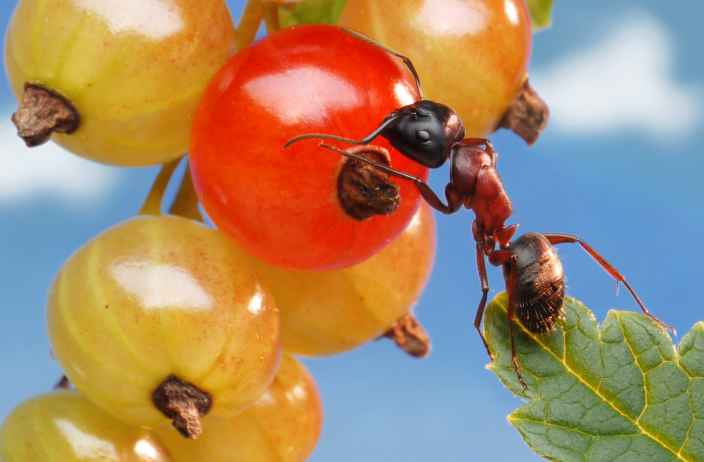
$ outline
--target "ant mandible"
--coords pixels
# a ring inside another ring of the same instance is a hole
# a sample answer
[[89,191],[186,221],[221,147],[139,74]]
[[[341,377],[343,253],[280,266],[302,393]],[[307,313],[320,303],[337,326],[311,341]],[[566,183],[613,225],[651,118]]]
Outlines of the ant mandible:
[[[507,314],[513,367],[523,388],[527,388],[517,359],[513,331],[513,321],[516,316],[529,331],[541,334],[552,331],[563,314],[565,281],[561,262],[553,246],[565,243],[578,244],[611,276],[626,287],[644,314],[666,329],[671,329],[652,314],[623,275],[591,246],[575,235],[528,233],[512,241],[518,225],[505,225],[512,213],[512,204],[496,169],[498,156],[489,140],[481,138],[465,138],[465,129],[458,115],[450,107],[428,100],[421,101],[402,107],[388,115],[373,132],[359,140],[329,134],[313,133],[300,135],[289,140],[285,147],[306,139],[331,140],[356,145],[344,150],[321,141],[321,147],[371,165],[391,175],[413,182],[426,202],[435,209],[445,214],[455,213],[463,206],[475,213],[472,229],[476,247],[476,263],[481,285],[482,295],[475,314],[474,325],[491,360],[493,355],[481,330],[481,325],[489,290],[486,266],[486,258],[493,266],[502,266],[509,301]],[[363,156],[369,152],[388,154],[385,148],[369,144],[380,135],[403,155],[429,168],[441,167],[449,158],[451,165],[450,180],[445,189],[446,203],[441,200],[424,180],[375,161]]]

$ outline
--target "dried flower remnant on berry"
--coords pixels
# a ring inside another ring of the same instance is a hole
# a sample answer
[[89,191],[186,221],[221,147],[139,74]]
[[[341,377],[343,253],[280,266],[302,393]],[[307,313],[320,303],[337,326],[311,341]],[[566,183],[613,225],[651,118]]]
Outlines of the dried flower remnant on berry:
[[526,79],[520,92],[499,123],[498,128],[506,128],[511,130],[517,134],[530,145],[536,142],[542,132],[547,125],[549,117],[549,107],[532,87]]
[[210,411],[212,404],[212,399],[209,394],[190,384],[183,381],[177,377],[172,375],[159,385],[152,395],[152,400],[155,406],[167,417],[172,420],[172,424],[184,437],[194,439],[202,433],[201,417],[206,415]]
[[25,87],[23,97],[18,109],[12,116],[12,120],[18,130],[18,134],[25,142],[28,147],[35,147],[48,141],[54,132],[70,134],[76,131],[80,124],[80,116],[74,105],[65,97],[49,89],[37,84],[27,83]]
[[[350,158],[345,161],[338,176],[338,196],[341,206],[350,217],[361,221],[376,215],[386,215],[392,213],[398,208],[400,201],[399,187],[389,181],[389,175],[374,166],[355,159]],[[385,149],[373,146],[362,146],[350,148],[356,154],[390,167],[389,155]]]
[[395,341],[397,346],[411,356],[417,358],[424,358],[429,355],[431,348],[431,343],[430,338],[424,327],[420,323],[412,314],[407,314],[398,320],[383,336]]

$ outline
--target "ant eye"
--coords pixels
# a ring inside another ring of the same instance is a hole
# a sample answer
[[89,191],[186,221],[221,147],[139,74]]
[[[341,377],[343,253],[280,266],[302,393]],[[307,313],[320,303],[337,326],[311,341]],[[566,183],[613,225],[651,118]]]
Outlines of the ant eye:
[[430,134],[428,131],[424,130],[418,130],[420,131],[416,131],[416,136],[417,140],[422,142],[425,143],[429,141],[430,139]]

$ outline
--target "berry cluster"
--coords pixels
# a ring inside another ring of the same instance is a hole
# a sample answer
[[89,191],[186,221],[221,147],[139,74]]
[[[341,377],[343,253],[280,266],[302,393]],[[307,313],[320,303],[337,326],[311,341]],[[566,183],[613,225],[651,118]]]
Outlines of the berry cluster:
[[[478,260],[484,291],[477,327],[487,292],[484,257],[498,265],[510,265],[523,240],[510,243],[515,227],[504,225],[512,209],[495,169],[497,162],[490,143],[481,138],[501,126],[510,127],[532,144],[545,124],[547,110],[527,83],[526,68],[530,51],[530,23],[523,0],[481,1],[472,21],[441,23],[403,20],[423,14],[420,2],[349,0],[340,22],[404,53],[400,55],[350,30],[328,25],[299,26],[276,32],[249,47],[263,18],[272,32],[278,29],[277,3],[250,0],[236,30],[223,0],[173,0],[171,4],[73,0],[20,0],[7,34],[6,64],[20,106],[12,118],[28,147],[52,140],[78,155],[112,165],[165,164],[139,215],[101,233],[67,260],[51,288],[48,310],[49,333],[54,353],[74,390],[52,392],[19,406],[0,429],[0,455],[4,461],[66,460],[299,462],[307,458],[317,442],[323,417],[314,380],[292,354],[320,356],[343,352],[385,335],[410,354],[421,358],[429,353],[429,339],[411,311],[428,279],[434,256],[435,230],[431,207],[450,214],[463,206],[474,210]],[[453,175],[444,204],[425,183],[429,169],[442,165],[451,158]],[[189,170],[167,215],[162,212],[162,198],[184,151],[189,150]],[[418,76],[422,76],[429,95],[457,109],[423,99]],[[217,227],[206,226],[199,203]]]

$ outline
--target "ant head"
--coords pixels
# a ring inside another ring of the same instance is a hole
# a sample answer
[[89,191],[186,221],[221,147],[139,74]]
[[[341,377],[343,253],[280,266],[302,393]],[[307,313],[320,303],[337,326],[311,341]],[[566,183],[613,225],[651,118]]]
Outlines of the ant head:
[[427,167],[434,168],[441,166],[449,157],[453,144],[464,139],[464,127],[458,115],[450,108],[442,104],[427,100],[422,100],[399,109],[390,115],[381,133],[392,145],[406,156]]

